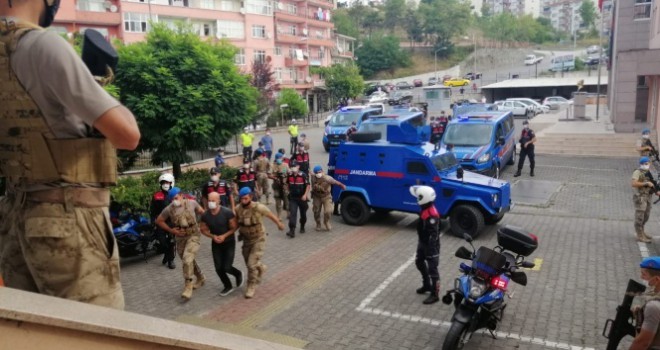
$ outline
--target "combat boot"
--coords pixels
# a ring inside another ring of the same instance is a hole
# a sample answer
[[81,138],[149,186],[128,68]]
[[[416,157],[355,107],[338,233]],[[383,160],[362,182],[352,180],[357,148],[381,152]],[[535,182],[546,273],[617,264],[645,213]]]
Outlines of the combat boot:
[[244,296],[248,299],[253,298],[254,294],[255,294],[256,287],[254,284],[250,283],[249,282]]
[[332,228],[332,227],[329,221],[327,222],[325,222],[325,229],[326,231],[330,231]]
[[290,228],[290,229],[286,234],[287,236],[291,238],[295,238],[295,228]]
[[535,176],[534,171],[534,169],[531,169],[530,174],[531,177],[534,177]]
[[305,232],[305,230],[304,226],[301,226],[300,229],[299,233],[300,232],[302,234],[306,233]]
[[652,242],[651,238],[647,237],[644,233],[639,234],[638,232],[637,236],[637,240],[640,242],[645,243],[650,243]]
[[320,223],[317,222],[315,230],[317,231],[321,231],[323,230]]
[[517,177],[521,176],[521,169],[518,169],[514,175],[512,176]]
[[192,280],[186,280],[184,290],[181,295],[181,297],[187,300],[190,300],[191,297],[193,292],[193,284]]
[[643,231],[642,234],[646,239],[651,240],[654,238],[652,237],[645,233],[647,232]]
[[416,293],[419,294],[424,294],[432,291],[432,288],[430,286],[424,285],[423,286],[417,289],[416,288]]
[[196,281],[193,286],[193,289],[197,289],[202,287],[205,283],[205,277],[203,273],[195,271],[196,279]]
[[423,301],[423,304],[428,305],[435,303],[439,301],[438,293],[439,293],[440,286],[439,281],[435,281],[430,289],[431,294]]

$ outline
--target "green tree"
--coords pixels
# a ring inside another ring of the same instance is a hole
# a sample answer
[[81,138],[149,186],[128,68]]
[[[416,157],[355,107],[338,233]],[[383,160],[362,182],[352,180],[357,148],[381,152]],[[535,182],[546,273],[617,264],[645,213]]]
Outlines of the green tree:
[[253,117],[253,123],[263,119],[267,116],[273,101],[274,93],[278,86],[274,79],[274,75],[271,64],[269,59],[267,60],[256,61],[252,63],[251,80],[250,82],[252,86],[256,88],[258,92],[257,101],[257,107],[256,112]]
[[471,15],[471,11],[469,3],[458,0],[431,0],[431,2],[424,2],[420,3],[418,10],[423,20],[423,27],[427,40],[433,44],[436,50],[444,47],[446,49],[439,52],[439,56],[445,56],[451,53],[453,46],[452,39],[456,36],[464,33],[470,23]]
[[414,42],[421,42],[423,39],[424,29],[422,23],[422,18],[420,14],[415,7],[414,1],[407,4],[404,16],[403,26],[406,31],[407,37],[411,44],[411,47],[414,47]]
[[406,8],[405,0],[387,0],[384,5],[383,11],[384,15],[383,25],[390,33],[394,33],[396,27],[403,23],[404,16]]
[[323,67],[319,70],[325,79],[325,85],[335,99],[338,100],[345,97],[350,98],[356,97],[362,93],[364,88],[364,81],[357,66],[353,62],[346,64],[335,64],[329,67]]
[[359,30],[357,25],[355,21],[351,18],[347,9],[337,9],[333,14],[332,19],[337,33],[357,38],[359,37]]
[[[304,117],[308,114],[308,106],[295,89],[285,88],[280,91],[279,97],[276,102],[276,109],[273,113],[277,119],[289,120]],[[279,108],[283,105],[288,105],[284,108]],[[280,113],[284,113],[283,119]]]
[[363,76],[370,77],[376,73],[383,70],[389,70],[393,72],[395,68],[402,67],[406,67],[410,65],[410,58],[408,52],[401,49],[398,38],[391,36],[379,36],[365,40],[360,47],[355,50],[358,65]]
[[591,28],[594,26],[597,14],[596,13],[596,9],[593,1],[589,0],[583,0],[579,9],[579,12],[583,22],[587,28]]
[[224,41],[217,43],[205,42],[189,28],[180,23],[176,30],[168,29],[165,25],[154,24],[145,41],[118,48],[120,57],[116,83],[120,87],[122,101],[136,116],[142,135],[139,149],[151,151],[152,163],[172,162],[175,177],[181,176],[181,164],[191,160],[186,151],[201,150],[227,143],[241,128],[249,123],[256,110],[256,91],[249,83],[249,76],[240,75],[234,63],[236,48]]

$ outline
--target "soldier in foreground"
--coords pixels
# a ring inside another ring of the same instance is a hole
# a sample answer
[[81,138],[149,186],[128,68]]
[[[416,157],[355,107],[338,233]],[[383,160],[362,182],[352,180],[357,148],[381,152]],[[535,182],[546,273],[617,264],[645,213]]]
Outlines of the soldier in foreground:
[[645,233],[644,227],[650,216],[650,212],[653,206],[652,197],[654,193],[660,196],[660,192],[656,185],[655,181],[650,173],[650,161],[649,157],[644,156],[639,159],[639,168],[634,171],[632,175],[632,180],[631,184],[634,190],[633,201],[635,211],[634,224],[637,240],[644,243],[650,243],[652,238]]
[[[323,169],[319,164],[313,168],[314,174],[311,180],[311,185],[314,217],[316,224],[316,231],[330,231],[331,229],[330,219],[333,211],[333,205],[331,193],[331,186],[334,185],[338,186],[345,190],[346,186],[342,183],[336,180],[330,176],[323,173]],[[323,213],[323,227],[321,221],[321,213]]]

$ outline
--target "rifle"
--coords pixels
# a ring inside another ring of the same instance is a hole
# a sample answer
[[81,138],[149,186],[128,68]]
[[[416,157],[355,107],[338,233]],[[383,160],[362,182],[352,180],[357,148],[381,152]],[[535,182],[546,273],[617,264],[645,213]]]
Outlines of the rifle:
[[660,155],[657,149],[653,146],[652,142],[648,139],[646,139],[643,145],[644,146],[650,147],[652,149],[649,151],[649,155],[657,162],[660,162]]
[[608,339],[607,350],[616,350],[622,338],[628,335],[635,337],[638,329],[631,321],[634,317],[633,313],[631,309],[634,297],[641,294],[646,290],[645,286],[631,279],[630,278],[622,304],[617,307],[617,312],[614,320],[610,319],[607,320],[603,329],[603,336]]
[[[654,188],[654,193],[656,193],[660,191],[660,186],[656,180],[654,178],[650,171],[646,171],[645,174],[646,179],[653,184]],[[660,202],[660,197],[655,201],[654,200],[653,204]]]

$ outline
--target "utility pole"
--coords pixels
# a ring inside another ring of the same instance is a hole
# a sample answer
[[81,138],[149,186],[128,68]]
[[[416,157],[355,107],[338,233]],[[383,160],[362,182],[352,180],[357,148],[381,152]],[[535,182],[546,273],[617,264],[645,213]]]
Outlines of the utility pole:
[[572,11],[572,15],[571,20],[573,37],[574,51],[576,48],[576,37],[575,18],[575,7],[573,4]]
[[600,106],[601,76],[601,72],[603,52],[602,36],[603,32],[603,14],[601,9],[600,19],[599,40],[599,49],[598,68],[597,87],[596,110],[596,121],[600,120],[599,119]]
[[477,54],[476,35],[477,34],[473,33],[473,42],[474,46],[473,57],[474,57],[473,64],[473,75],[476,75],[477,73],[477,68],[476,70],[477,64],[476,66]]

